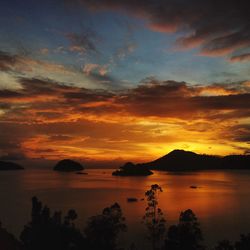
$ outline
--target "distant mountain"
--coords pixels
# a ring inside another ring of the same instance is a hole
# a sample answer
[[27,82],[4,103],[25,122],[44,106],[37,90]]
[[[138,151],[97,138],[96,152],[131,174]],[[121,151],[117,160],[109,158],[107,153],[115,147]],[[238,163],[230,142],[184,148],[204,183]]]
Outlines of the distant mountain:
[[55,165],[54,170],[57,171],[68,172],[75,171],[79,171],[84,170],[84,167],[79,163],[75,161],[69,159],[65,159],[60,161]]
[[130,162],[128,162],[125,164],[117,170],[112,173],[112,175],[117,176],[146,176],[151,175],[154,173],[147,168],[147,167],[140,164],[138,164],[136,165]]
[[20,165],[16,163],[12,162],[2,161],[0,161],[0,171],[5,170],[23,170],[24,168]]
[[198,170],[221,169],[250,169],[250,155],[231,155],[223,157],[207,155],[203,154],[197,154],[193,152],[189,151],[181,150],[173,150],[173,151],[162,157],[156,160],[146,163],[141,164],[150,169],[170,171],[181,171]]

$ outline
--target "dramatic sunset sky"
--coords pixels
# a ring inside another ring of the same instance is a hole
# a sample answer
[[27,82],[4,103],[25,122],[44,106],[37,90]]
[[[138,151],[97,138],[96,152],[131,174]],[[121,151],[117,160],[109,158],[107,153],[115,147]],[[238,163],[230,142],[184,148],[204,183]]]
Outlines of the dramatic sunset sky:
[[41,1],[27,0],[2,0],[0,6],[0,158],[7,160],[50,159],[72,158],[90,161],[133,160],[139,162],[154,159],[178,148],[201,153],[222,155],[235,153],[242,154],[250,152],[250,11],[249,0],[123,0],[45,0]]

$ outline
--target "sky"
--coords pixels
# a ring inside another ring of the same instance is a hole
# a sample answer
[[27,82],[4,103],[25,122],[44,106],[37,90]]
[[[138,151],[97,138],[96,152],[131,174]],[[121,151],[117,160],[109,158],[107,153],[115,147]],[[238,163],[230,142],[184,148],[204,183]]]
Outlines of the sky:
[[27,160],[31,159],[52,160],[67,158],[79,159],[87,162],[130,161],[141,162],[151,160],[163,155],[174,149],[181,149],[213,155],[242,154],[250,154],[250,1],[180,0],[56,0],[30,1],[9,0],[0,2],[0,160]]

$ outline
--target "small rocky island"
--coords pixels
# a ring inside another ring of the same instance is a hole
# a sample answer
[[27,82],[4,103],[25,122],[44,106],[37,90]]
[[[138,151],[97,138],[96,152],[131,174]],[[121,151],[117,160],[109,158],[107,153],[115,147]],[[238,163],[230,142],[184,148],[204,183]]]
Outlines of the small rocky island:
[[79,163],[75,161],[69,159],[65,159],[60,161],[54,166],[54,170],[56,171],[69,172],[79,171],[84,170],[84,167]]
[[23,170],[24,168],[20,165],[16,163],[12,162],[2,161],[0,161],[0,171],[5,170]]
[[146,166],[142,166],[141,164],[134,164],[131,162],[127,162],[126,164],[121,167],[117,170],[112,173],[112,175],[117,176],[145,176],[152,175],[153,173],[153,172],[149,170]]

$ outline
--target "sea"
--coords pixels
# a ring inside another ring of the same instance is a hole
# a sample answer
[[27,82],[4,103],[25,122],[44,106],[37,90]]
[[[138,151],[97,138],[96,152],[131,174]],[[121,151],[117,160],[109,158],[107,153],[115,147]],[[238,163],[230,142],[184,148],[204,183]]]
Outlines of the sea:
[[[250,233],[250,170],[222,170],[187,172],[180,172],[176,173],[155,171],[153,175],[145,177],[126,177],[112,176],[113,169],[86,169],[84,175],[73,173],[56,172],[50,169],[29,169],[17,171],[0,171],[0,219],[2,226],[18,238],[23,228],[31,219],[31,198],[35,196],[53,211],[61,211],[65,213],[70,209],[75,209],[78,215],[76,226],[83,230],[89,217],[100,214],[104,208],[118,202],[126,219],[127,231],[119,236],[119,245],[127,247],[133,242],[138,249],[150,249],[150,243],[147,239],[147,230],[142,220],[147,204],[145,193],[154,183],[162,187],[163,192],[159,194],[159,206],[163,211],[166,221],[166,227],[177,223],[181,211],[192,209],[200,223],[205,242],[209,246],[214,246],[218,240],[227,239],[234,241],[239,239],[241,233]],[[136,202],[128,202],[127,198],[137,198]]]

